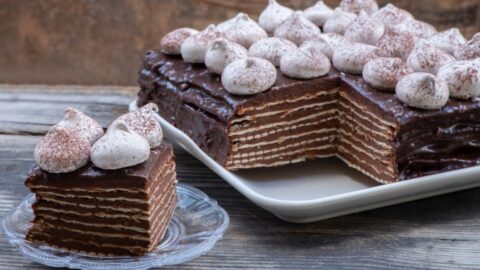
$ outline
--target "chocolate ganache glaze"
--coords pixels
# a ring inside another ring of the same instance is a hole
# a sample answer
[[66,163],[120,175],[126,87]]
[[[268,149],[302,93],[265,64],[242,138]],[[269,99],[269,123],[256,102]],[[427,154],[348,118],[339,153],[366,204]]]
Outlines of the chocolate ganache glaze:
[[452,99],[441,110],[422,110],[409,107],[401,103],[394,94],[369,87],[360,76],[347,75],[332,69],[326,77],[310,80],[302,80],[285,77],[279,72],[274,86],[268,91],[252,96],[239,96],[231,94],[223,89],[219,76],[211,73],[201,64],[189,64],[182,61],[180,57],[163,55],[160,51],[149,51],[145,55],[139,81],[141,89],[138,95],[138,105],[143,105],[149,102],[157,103],[164,118],[183,131],[220,164],[224,165],[228,157],[231,146],[229,134],[232,119],[244,114],[244,108],[251,106],[261,106],[270,100],[295,98],[315,89],[322,90],[340,88],[352,98],[354,102],[366,108],[366,110],[388,122],[393,139],[386,142],[393,150],[396,180],[402,180],[476,165],[480,163],[480,103],[474,100],[464,101]]

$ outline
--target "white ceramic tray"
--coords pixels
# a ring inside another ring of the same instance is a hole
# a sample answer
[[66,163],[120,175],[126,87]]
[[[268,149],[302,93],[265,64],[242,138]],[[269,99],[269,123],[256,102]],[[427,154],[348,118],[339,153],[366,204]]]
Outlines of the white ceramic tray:
[[[475,187],[480,186],[480,166],[433,175],[386,185],[379,185],[368,177],[348,167],[341,161],[335,158],[321,159],[274,168],[265,168],[244,170],[233,172],[226,170],[217,163],[199,148],[188,136],[158,115],[158,120],[162,126],[166,137],[171,141],[179,145],[211,169],[254,203],[278,216],[282,220],[298,223],[306,223],[391,205]],[[129,110],[136,110],[136,102],[132,102]]]

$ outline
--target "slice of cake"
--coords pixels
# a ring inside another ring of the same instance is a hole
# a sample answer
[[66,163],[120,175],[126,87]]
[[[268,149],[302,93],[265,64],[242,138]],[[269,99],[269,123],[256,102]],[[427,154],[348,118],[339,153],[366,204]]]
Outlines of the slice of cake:
[[[39,244],[46,244],[53,247],[100,256],[141,256],[155,248],[164,236],[176,205],[176,180],[174,154],[171,145],[161,144],[161,135],[158,124],[147,117],[152,106],[146,106],[138,111],[122,116],[112,124],[104,135],[97,136],[92,142],[92,147],[86,139],[84,144],[79,144],[91,128],[87,126],[83,131],[74,129],[86,121],[67,118],[63,121],[75,122],[75,125],[56,124],[37,146],[35,153],[38,164],[28,175],[24,184],[35,194],[37,199],[33,206],[34,217],[33,224],[26,237],[28,241]],[[84,149],[88,150],[85,164],[76,162]],[[147,123],[154,124],[147,129]]]
[[[279,166],[318,157],[337,156],[354,168],[382,183],[388,183],[473,166],[480,164],[480,89],[480,60],[457,61],[450,53],[465,49],[467,43],[470,51],[480,47],[476,38],[466,43],[464,37],[457,31],[437,32],[433,26],[417,20],[408,12],[391,5],[379,9],[374,0],[364,1],[343,1],[335,12],[326,12],[329,8],[323,5],[305,15],[275,4],[266,8],[260,17],[259,25],[273,36],[266,37],[259,35],[258,25],[244,14],[202,31],[175,30],[163,37],[160,50],[149,50],[144,57],[139,80],[140,87],[137,102],[139,106],[152,102],[158,105],[160,115],[185,133],[204,151],[228,170]],[[257,40],[242,49],[237,48],[248,38]],[[321,19],[317,16],[328,14],[328,18]]]

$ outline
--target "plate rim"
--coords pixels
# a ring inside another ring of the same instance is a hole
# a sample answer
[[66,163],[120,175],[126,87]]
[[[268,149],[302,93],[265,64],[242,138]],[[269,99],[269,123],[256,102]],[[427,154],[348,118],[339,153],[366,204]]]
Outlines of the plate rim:
[[[246,197],[261,207],[272,212],[280,218],[289,222],[304,223],[367,210],[414,200],[480,186],[480,180],[475,181],[469,180],[464,183],[452,185],[452,182],[459,182],[458,177],[469,178],[476,175],[480,175],[480,165],[421,177],[367,188],[314,199],[302,200],[284,200],[268,197],[249,187],[234,173],[225,169],[202,150],[198,146],[190,137],[156,113],[155,116],[160,123],[167,134],[171,131],[175,132],[176,138],[171,138],[167,137],[174,143],[178,144],[184,149],[226,181]],[[328,215],[323,217],[291,218],[281,214],[281,212],[313,209],[317,209],[322,206],[326,207],[330,205],[346,203],[352,201],[366,198],[373,199],[384,196],[389,193],[406,194],[403,198],[398,198],[394,200],[387,200],[382,202],[368,203],[364,206],[352,208],[341,214],[336,214]],[[137,102],[135,98],[129,105],[129,112],[138,109]],[[410,190],[416,190],[413,194],[409,193]]]
[[[199,198],[211,205],[223,218],[222,224],[213,231],[211,236],[195,246],[189,247],[182,252],[190,256],[182,256],[161,262],[155,259],[143,262],[138,261],[132,265],[130,269],[147,269],[184,263],[195,259],[209,252],[215,246],[217,242],[223,238],[229,227],[230,219],[228,212],[218,204],[218,202],[199,189],[187,184],[181,183],[177,183],[177,189],[182,189],[193,193]],[[47,261],[40,260],[38,255],[32,255],[30,251],[32,244],[19,236],[12,232],[6,229],[7,223],[10,218],[29,200],[34,200],[35,194],[30,192],[21,199],[20,203],[11,208],[0,220],[0,230],[5,236],[8,243],[15,248],[24,256],[33,261],[46,266],[58,268],[63,267],[74,269],[82,269],[92,261],[77,261],[71,257],[68,260],[62,261],[62,257],[54,255],[46,254],[50,257],[54,257],[55,259]],[[122,262],[108,262],[103,265],[88,269],[106,269]],[[61,251],[74,256],[84,256],[93,259],[100,257],[86,254],[78,253],[67,251]],[[152,256],[148,253],[139,257],[123,256],[117,258],[122,259],[136,260],[143,257]],[[114,257],[106,257],[109,259],[117,259]],[[45,250],[40,250],[39,252],[45,253]]]

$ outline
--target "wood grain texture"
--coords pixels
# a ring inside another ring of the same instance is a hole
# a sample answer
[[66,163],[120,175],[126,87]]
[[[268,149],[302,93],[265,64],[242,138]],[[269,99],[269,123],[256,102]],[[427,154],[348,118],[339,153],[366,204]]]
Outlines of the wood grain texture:
[[[178,27],[188,26],[201,29],[212,23],[217,23],[233,16],[239,12],[247,12],[255,19],[266,4],[267,0],[179,0],[175,1],[163,0],[104,0],[100,1],[86,0],[0,0],[0,83],[72,84],[103,85],[135,85],[142,55],[148,49],[157,47],[160,39],[167,32]],[[480,6],[478,0],[379,0],[380,5],[390,2],[409,10],[419,18],[428,21],[443,29],[456,26],[461,28],[469,37],[480,29]],[[313,4],[316,0],[280,0],[280,2],[296,9],[303,9]],[[338,6],[339,0],[326,0],[330,6]]]
[[[231,224],[224,238],[207,254],[183,265],[169,267],[165,269],[385,269],[474,269],[480,267],[480,210],[480,188],[450,194],[310,224],[290,224],[282,221],[253,204],[207,168],[180,148],[175,147],[179,181],[199,188],[218,201],[230,214]],[[59,87],[49,88],[32,86],[12,87],[2,85],[0,89],[0,108],[10,103],[9,111],[1,111],[0,160],[0,216],[4,215],[11,207],[17,204],[28,191],[23,185],[24,176],[34,164],[32,151],[40,137],[30,134],[39,134],[61,118],[62,107],[74,105],[100,120],[105,125],[127,110],[127,105],[132,97],[130,89],[107,88],[71,88]],[[47,269],[24,258],[0,236],[0,269]]]

